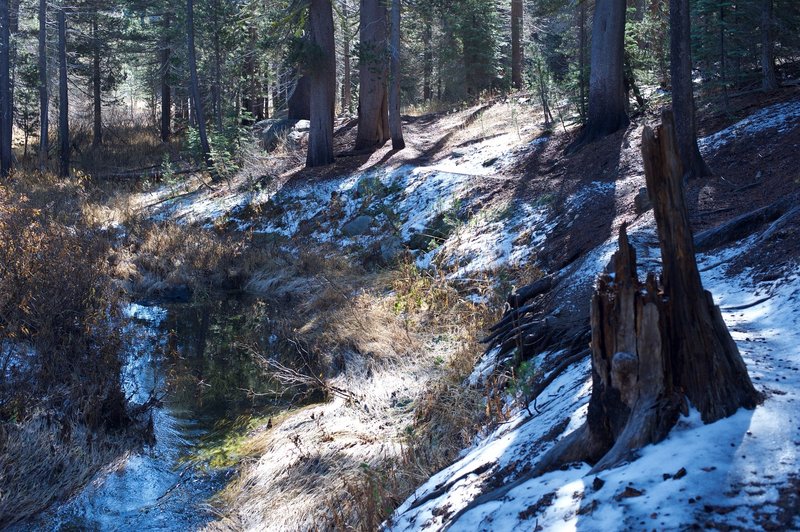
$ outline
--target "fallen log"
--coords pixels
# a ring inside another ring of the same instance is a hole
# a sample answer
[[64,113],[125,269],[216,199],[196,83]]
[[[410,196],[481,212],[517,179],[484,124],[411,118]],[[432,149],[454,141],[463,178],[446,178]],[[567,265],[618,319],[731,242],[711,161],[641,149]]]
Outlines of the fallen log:
[[748,236],[764,224],[774,222],[779,219],[790,210],[798,205],[800,194],[794,194],[784,197],[769,205],[741,215],[717,227],[699,233],[694,240],[695,251],[705,252]]
[[[165,172],[160,166],[156,168],[146,169],[143,171],[136,170],[106,174],[97,176],[96,178],[102,180],[142,179],[160,179],[164,176]],[[187,175],[202,172],[203,168],[198,167],[196,168],[174,170],[169,173],[172,175]]]

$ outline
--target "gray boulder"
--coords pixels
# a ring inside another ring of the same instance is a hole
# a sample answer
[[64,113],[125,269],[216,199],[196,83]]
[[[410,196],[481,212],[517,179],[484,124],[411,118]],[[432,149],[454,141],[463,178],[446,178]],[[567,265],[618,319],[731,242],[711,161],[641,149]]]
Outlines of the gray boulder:
[[350,237],[367,234],[374,221],[373,217],[366,215],[360,215],[342,226],[342,232],[345,236]]

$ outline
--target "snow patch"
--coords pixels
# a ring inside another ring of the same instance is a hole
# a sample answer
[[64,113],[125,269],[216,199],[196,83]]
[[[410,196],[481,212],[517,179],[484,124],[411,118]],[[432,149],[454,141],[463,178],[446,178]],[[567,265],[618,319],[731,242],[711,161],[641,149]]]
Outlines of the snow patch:
[[698,146],[704,155],[713,153],[734,139],[753,135],[774,128],[779,133],[784,133],[796,127],[800,119],[800,100],[782,103],[763,108],[744,119],[716,133],[698,140]]

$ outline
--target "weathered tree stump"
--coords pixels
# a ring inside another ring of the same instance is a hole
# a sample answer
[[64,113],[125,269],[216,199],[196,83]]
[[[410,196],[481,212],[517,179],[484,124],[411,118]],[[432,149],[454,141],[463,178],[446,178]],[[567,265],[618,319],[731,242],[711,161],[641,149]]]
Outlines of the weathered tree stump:
[[[561,440],[529,471],[514,481],[478,497],[450,518],[451,524],[468,511],[487,502],[497,500],[522,483],[572,462],[586,462],[593,465],[592,474],[634,458],[638,449],[664,439],[675,424],[681,412],[688,412],[688,401],[699,410],[705,423],[709,423],[731,415],[740,407],[754,408],[760,398],[747,373],[745,365],[710,293],[702,289],[683,191],[683,170],[678,152],[672,115],[664,112],[663,123],[654,131],[645,127],[642,144],[648,192],[653,204],[662,254],[663,274],[660,279],[650,272],[643,283],[638,279],[635,250],[630,246],[625,225],[620,229],[619,248],[612,261],[614,271],[600,274],[591,303],[592,394],[585,424]],[[524,312],[527,293],[508,303],[513,309],[496,328],[501,345],[517,314]]]
[[702,289],[683,191],[683,170],[679,156],[671,113],[664,113],[662,125],[654,131],[645,127],[642,146],[648,191],[653,204],[662,254],[663,272],[660,280],[651,272],[643,284],[637,277],[636,255],[628,240],[625,225],[620,229],[619,248],[613,260],[614,272],[600,275],[591,304],[593,386],[586,424],[562,441],[541,460],[536,473],[544,473],[568,462],[585,461],[594,464],[593,471],[599,471],[619,464],[645,445],[663,440],[677,421],[680,411],[687,411],[687,400],[700,411],[703,421],[709,423],[731,415],[740,407],[755,408],[759,398],[736,346],[710,293]]

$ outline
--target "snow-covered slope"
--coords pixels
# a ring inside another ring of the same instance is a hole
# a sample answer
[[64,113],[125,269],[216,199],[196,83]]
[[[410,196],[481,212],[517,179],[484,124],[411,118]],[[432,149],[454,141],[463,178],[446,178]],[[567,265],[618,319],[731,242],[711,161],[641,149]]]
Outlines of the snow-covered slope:
[[[800,527],[800,519],[788,520],[781,507],[792,506],[796,510],[798,504],[800,432],[800,272],[775,282],[753,285],[747,272],[729,279],[724,272],[726,261],[742,248],[702,257],[700,268],[716,265],[702,274],[705,287],[713,292],[758,388],[766,394],[766,401],[753,411],[742,410],[730,418],[704,426],[696,410],[679,422],[666,441],[643,449],[638,460],[591,478],[588,465],[551,473],[518,486],[499,501],[484,504],[460,516],[452,530],[507,530],[538,525],[546,529],[614,530],[619,529],[681,529],[697,523],[715,523],[756,529],[771,525]],[[474,498],[494,473],[503,470],[523,471],[553,444],[554,430],[566,434],[581,424],[590,393],[589,362],[584,360],[559,377],[540,397],[537,415],[523,413],[472,448],[457,463],[433,477],[399,508],[388,527],[393,530],[438,529]]]
[[[595,476],[589,476],[588,464],[553,472],[520,484],[501,498],[461,512],[480,494],[516,479],[560,438],[583,424],[590,393],[590,365],[588,359],[574,365],[542,392],[533,416],[525,410],[465,451],[461,459],[426,482],[395,513],[385,525],[390,530],[434,530],[448,527],[452,530],[677,530],[700,526],[724,529],[800,529],[800,351],[800,262],[777,280],[756,283],[749,269],[732,276],[725,270],[736,256],[754,252],[752,238],[698,258],[705,288],[711,291],[740,350],[756,387],[766,396],[764,402],[753,411],[741,410],[732,417],[704,426],[696,409],[680,421],[664,442],[644,448],[636,460]],[[783,131],[800,124],[800,102],[771,106],[719,133],[700,141],[705,150],[715,150],[737,136],[747,136],[773,127]],[[651,214],[639,218],[630,231],[638,255],[645,258],[643,268],[653,269],[660,262]],[[575,281],[601,271],[617,246],[613,237],[580,260],[571,275]],[[484,360],[473,381],[491,368],[491,361]]]

